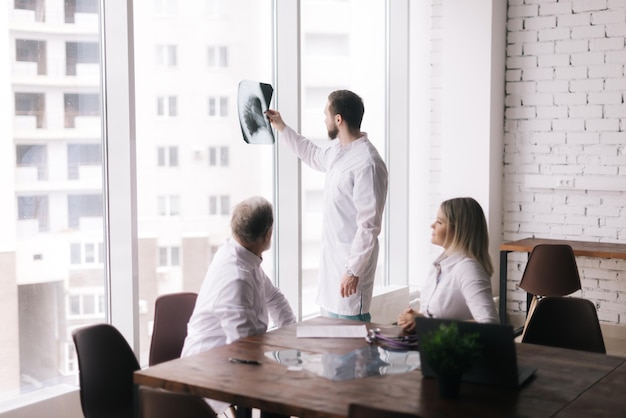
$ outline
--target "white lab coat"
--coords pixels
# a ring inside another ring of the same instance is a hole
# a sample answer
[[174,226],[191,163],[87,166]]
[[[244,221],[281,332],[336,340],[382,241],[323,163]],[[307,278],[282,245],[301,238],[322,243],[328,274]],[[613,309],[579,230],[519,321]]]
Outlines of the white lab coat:
[[[261,258],[252,253],[231,238],[216,252],[200,289],[194,310],[188,324],[188,332],[181,355],[183,357],[206,351],[212,348],[228,344],[240,338],[267,332],[270,317],[275,325],[279,327],[294,323],[296,319],[285,297],[271,281],[261,268]],[[216,413],[220,413],[227,409],[230,404],[212,400],[207,400]]]
[[[499,319],[493,299],[490,278],[478,261],[458,252],[446,257],[442,254],[435,260],[428,281],[421,293],[420,302],[420,313],[425,316],[457,320],[473,320],[483,323],[498,323]],[[439,273],[438,264],[442,272],[437,283],[437,277]]]
[[[382,217],[386,199],[388,183],[388,173],[385,163],[369,140],[366,133],[360,138],[345,147],[341,146],[339,140],[332,140],[330,147],[319,147],[287,126],[281,133],[280,138],[301,160],[312,168],[326,173],[324,189],[323,218],[317,302],[324,310],[342,315],[356,315],[369,313],[371,302],[379,249],[378,236],[381,230]],[[341,297],[340,288],[342,276],[349,271],[359,278],[359,285],[356,293],[346,298]]]

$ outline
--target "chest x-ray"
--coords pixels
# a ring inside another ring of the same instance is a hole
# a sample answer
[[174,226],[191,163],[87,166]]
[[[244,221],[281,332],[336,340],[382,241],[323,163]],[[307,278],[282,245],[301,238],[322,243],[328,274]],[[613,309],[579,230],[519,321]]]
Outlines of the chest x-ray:
[[248,80],[244,80],[239,83],[238,94],[238,109],[239,119],[244,141],[250,144],[274,144],[274,137],[271,125],[264,113],[268,108],[273,92],[273,87],[269,84]]

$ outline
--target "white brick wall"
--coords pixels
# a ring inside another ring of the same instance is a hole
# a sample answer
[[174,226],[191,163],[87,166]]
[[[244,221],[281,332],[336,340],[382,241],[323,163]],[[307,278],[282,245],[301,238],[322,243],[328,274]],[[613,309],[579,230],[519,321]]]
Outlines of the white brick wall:
[[[506,93],[503,209],[503,238],[507,241],[533,236],[547,238],[626,243],[626,190],[620,189],[620,184],[626,184],[626,0],[508,0]],[[596,303],[601,322],[626,325],[626,261],[579,257],[577,261],[583,282],[583,290],[577,294]],[[525,312],[526,295],[517,288],[526,260],[526,254],[510,253],[507,292],[509,314]],[[556,179],[560,176],[572,177],[574,187],[558,188]],[[527,181],[532,176],[541,176],[541,184],[555,187],[529,187]]]

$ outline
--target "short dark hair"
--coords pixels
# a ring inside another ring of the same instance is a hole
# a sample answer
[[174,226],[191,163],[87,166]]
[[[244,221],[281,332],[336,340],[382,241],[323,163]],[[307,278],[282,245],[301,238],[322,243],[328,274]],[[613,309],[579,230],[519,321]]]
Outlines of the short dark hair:
[[247,199],[236,205],[233,210],[231,220],[231,226],[232,234],[241,241],[248,243],[254,243],[265,238],[266,233],[273,227],[273,208],[271,203],[266,199],[260,196],[256,196]]
[[364,105],[361,97],[349,90],[337,90],[330,93],[328,97],[329,105],[329,110],[332,116],[338,114],[342,116],[342,117],[352,129],[360,130],[362,120],[364,113]]

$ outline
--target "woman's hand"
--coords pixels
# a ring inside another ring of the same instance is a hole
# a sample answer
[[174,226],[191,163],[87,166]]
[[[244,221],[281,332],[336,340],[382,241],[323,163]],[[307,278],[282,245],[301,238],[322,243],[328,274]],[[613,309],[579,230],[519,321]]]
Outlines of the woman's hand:
[[408,308],[400,313],[397,318],[397,324],[402,327],[404,331],[409,332],[413,331],[415,324],[415,318],[421,315],[417,312],[415,312],[412,308]]

